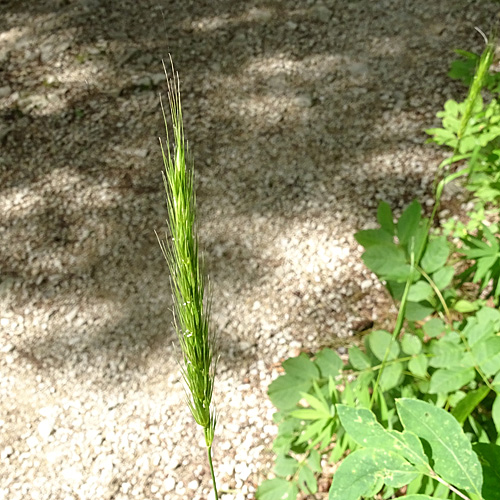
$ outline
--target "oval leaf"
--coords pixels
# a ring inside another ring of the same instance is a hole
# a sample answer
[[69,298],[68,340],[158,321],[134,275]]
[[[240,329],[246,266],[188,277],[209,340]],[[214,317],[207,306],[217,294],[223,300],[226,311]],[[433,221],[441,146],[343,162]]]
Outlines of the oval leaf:
[[399,356],[400,349],[397,341],[393,340],[391,334],[382,330],[377,330],[370,333],[367,337],[368,344],[370,349],[377,358],[381,361],[383,361],[387,351],[387,356],[386,360],[394,360]]
[[407,262],[404,250],[394,244],[379,244],[368,248],[362,256],[364,262],[373,272],[387,280],[393,280],[399,282],[406,281],[411,272],[411,268]]
[[438,369],[432,374],[430,383],[429,394],[447,394],[458,390],[472,381],[475,377],[475,370],[472,368],[465,368],[461,369],[456,369],[452,370],[444,369]]
[[301,398],[300,392],[307,392],[310,388],[313,382],[306,380],[300,379],[287,374],[279,377],[271,383],[268,389],[268,394],[273,404],[279,409],[289,409],[294,407]]
[[420,265],[428,274],[432,273],[445,266],[449,255],[449,247],[445,237],[440,237],[431,240],[428,244]]
[[319,371],[317,367],[308,357],[305,353],[301,353],[298,357],[290,358],[285,361],[282,365],[285,370],[287,374],[297,378],[307,380],[311,380],[319,377]]
[[371,363],[367,355],[360,350],[356,345],[348,349],[349,357],[349,362],[355,369],[360,371],[371,367]]
[[453,278],[454,274],[454,268],[451,266],[447,266],[439,269],[432,274],[432,279],[439,290],[442,290],[448,286],[451,282]]
[[434,292],[431,286],[427,282],[423,281],[419,281],[412,285],[411,286],[408,295],[408,301],[418,302],[426,300],[430,300],[433,296]]
[[318,367],[319,367],[322,377],[326,378],[330,376],[335,379],[339,374],[343,367],[343,363],[341,359],[338,354],[329,348],[324,348],[317,354],[315,362]]
[[427,373],[428,363],[428,359],[426,355],[422,353],[413,358],[409,361],[408,366],[409,370],[415,375],[419,377],[426,377]]
[[403,351],[407,354],[412,355],[416,355],[420,353],[422,348],[422,342],[417,336],[412,334],[406,333],[401,341],[401,346]]
[[394,453],[378,449],[365,448],[351,453],[340,465],[334,475],[332,484],[329,493],[329,500],[357,500],[362,496],[373,496],[379,491],[383,484],[398,488],[410,482],[420,474],[415,471],[414,467],[400,456]]
[[259,500],[296,500],[298,493],[298,489],[295,484],[285,480],[285,479],[276,478],[274,479],[264,481],[258,488],[256,492],[256,498]]
[[472,450],[470,441],[464,434],[460,425],[454,417],[444,410],[422,401],[404,398],[396,401],[397,410],[404,428],[414,433],[429,444],[432,450],[432,458],[434,462],[434,469],[441,477],[459,488],[473,492],[480,496],[483,478],[481,466],[477,456]]
[[391,244],[393,241],[393,236],[382,229],[369,229],[358,231],[354,236],[356,241],[365,248],[380,244]]
[[379,384],[382,391],[385,392],[399,385],[401,381],[401,377],[403,372],[403,366],[401,362],[391,364],[385,366],[381,376]]

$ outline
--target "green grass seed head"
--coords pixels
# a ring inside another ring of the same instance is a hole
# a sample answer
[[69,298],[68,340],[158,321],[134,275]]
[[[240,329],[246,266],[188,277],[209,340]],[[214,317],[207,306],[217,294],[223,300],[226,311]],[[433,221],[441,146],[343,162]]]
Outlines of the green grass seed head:
[[492,42],[488,42],[486,47],[481,55],[466,101],[465,110],[460,125],[458,136],[459,141],[462,139],[472,115],[481,91],[486,86],[486,79],[489,70],[493,62],[494,54],[494,45]]
[[[207,447],[212,446],[216,421],[215,411],[212,402],[216,365],[215,352],[216,348],[214,335],[210,327],[210,302],[206,296],[206,282],[198,247],[198,238],[196,228],[196,215],[193,160],[188,152],[183,127],[179,79],[172,66],[173,79],[169,79],[165,68],[167,78],[172,135],[169,134],[169,127],[163,104],[161,105],[164,119],[166,134],[166,145],[161,147],[164,166],[163,181],[167,199],[169,235],[160,244],[164,256],[168,264],[173,295],[175,326],[181,351],[180,364],[185,387],[187,403],[195,420],[204,430]],[[173,149],[169,144],[170,136],[174,140]]]

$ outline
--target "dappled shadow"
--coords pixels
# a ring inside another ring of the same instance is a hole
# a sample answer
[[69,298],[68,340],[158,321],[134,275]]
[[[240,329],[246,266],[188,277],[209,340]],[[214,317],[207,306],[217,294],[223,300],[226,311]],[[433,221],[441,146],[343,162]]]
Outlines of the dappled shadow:
[[[271,247],[266,232],[279,234],[292,220],[318,218],[329,211],[359,227],[372,218],[377,201],[382,198],[401,208],[414,195],[426,197],[434,165],[416,166],[425,136],[422,132],[446,97],[462,93],[458,84],[447,82],[445,72],[455,46],[470,48],[473,39],[472,24],[464,21],[462,6],[477,21],[487,20],[490,6],[479,13],[470,2],[442,1],[443,21],[425,18],[425,9],[408,2],[390,2],[392,10],[375,2],[349,2],[326,11],[294,1],[272,2],[191,2],[59,0],[30,3],[14,0],[0,4],[0,29],[5,35],[6,55],[0,59],[0,74],[13,93],[0,102],[0,116],[5,128],[1,136],[0,188],[7,211],[1,235],[9,244],[1,258],[2,275],[11,278],[16,310],[44,308],[55,312],[47,330],[19,345],[39,359],[47,357],[49,352],[85,352],[103,366],[118,353],[125,362],[124,373],[141,365],[133,360],[146,349],[169,353],[171,337],[168,280],[152,229],[161,229],[165,213],[160,177],[161,161],[156,137],[163,134],[157,93],[164,90],[160,61],[171,53],[181,75],[186,132],[195,155],[200,213],[207,268],[213,281],[233,290],[255,290],[281,263],[282,256],[262,256],[262,247]],[[112,303],[103,320],[74,327],[70,313],[77,302],[97,314],[99,300]],[[242,229],[255,223],[261,233],[249,234]],[[434,67],[442,68],[442,78],[435,79]],[[73,359],[62,355],[54,367]],[[401,173],[396,174],[392,162],[399,162]],[[30,293],[15,295],[22,288]]]

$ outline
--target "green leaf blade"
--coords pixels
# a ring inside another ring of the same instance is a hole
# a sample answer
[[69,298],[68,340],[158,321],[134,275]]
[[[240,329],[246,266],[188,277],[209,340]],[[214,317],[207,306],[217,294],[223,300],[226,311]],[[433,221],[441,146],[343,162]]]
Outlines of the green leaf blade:
[[336,352],[329,348],[324,348],[317,354],[315,362],[319,369],[322,377],[326,378],[331,376],[334,379],[339,375],[342,370],[343,366],[343,362],[339,356]]
[[359,231],[354,235],[355,239],[359,244],[365,248],[369,248],[375,245],[384,244],[393,244],[393,238],[391,234],[382,229],[369,229]]
[[276,475],[283,477],[291,476],[298,470],[299,464],[297,460],[293,457],[280,454],[278,455],[275,462],[274,471]]
[[414,433],[421,439],[427,441],[432,451],[432,458],[434,462],[434,469],[442,478],[458,487],[479,495],[481,490],[483,480],[481,467],[478,457],[472,450],[470,442],[463,432],[457,420],[448,412],[422,401],[403,398],[396,401],[397,410],[403,425],[405,429]]
[[427,274],[430,274],[444,267],[447,261],[449,254],[449,247],[445,237],[441,237],[430,240],[428,244],[420,264]]
[[415,238],[421,218],[421,205],[415,200],[407,207],[399,219],[397,225],[397,233],[400,243],[404,245],[408,243],[413,236]]
[[406,256],[403,249],[394,244],[380,244],[369,247],[361,257],[367,267],[379,276],[385,279],[400,282],[406,281],[411,272],[411,268],[406,259]]
[[471,391],[462,399],[459,402],[453,410],[452,414],[462,426],[467,418],[488,394],[491,390],[486,386],[484,385],[475,390]]
[[472,381],[475,377],[475,371],[473,368],[451,369],[446,369],[442,368],[437,370],[432,374],[429,389],[429,394],[447,394],[458,390]]
[[454,268],[451,266],[445,266],[435,271],[432,275],[432,279],[439,290],[441,291],[447,287],[451,282],[453,278],[454,274]]
[[482,489],[482,495],[485,500],[500,500],[500,446],[494,444],[478,443],[473,445],[473,449],[477,454],[483,469],[483,473],[484,481]]
[[494,375],[500,371],[500,337],[495,336],[487,338],[475,343],[472,347],[472,352],[477,363],[486,376],[489,377]]
[[400,352],[398,341],[393,340],[391,334],[383,330],[377,330],[370,333],[367,337],[367,341],[370,349],[379,361],[383,361],[387,352],[387,360],[393,360],[397,358]]
[[349,358],[349,362],[355,369],[360,371],[371,367],[371,362],[367,355],[361,351],[356,345],[348,349]]
[[269,385],[268,394],[272,402],[278,409],[283,410],[293,408],[301,398],[300,391],[307,392],[310,388],[313,382],[286,374],[277,378]]
[[287,374],[300,379],[305,380],[310,380],[314,379],[319,378],[320,375],[318,367],[313,363],[305,353],[301,353],[299,356],[292,358],[287,359],[282,365],[284,369]]
[[408,333],[406,333],[401,341],[401,347],[404,353],[411,355],[417,355],[421,352],[422,348],[422,343],[420,339],[415,335]]
[[377,219],[379,223],[383,230],[392,235],[395,233],[395,228],[393,220],[393,216],[392,211],[390,206],[387,202],[381,201],[379,204],[377,211]]
[[292,483],[284,479],[278,478],[264,481],[258,488],[256,492],[256,498],[259,500],[296,500],[298,493],[298,489],[295,483]]
[[412,481],[418,475],[413,466],[397,454],[389,451],[365,448],[352,453],[341,463],[334,476],[329,493],[329,500],[358,500],[363,496],[373,497],[384,484],[398,488]]

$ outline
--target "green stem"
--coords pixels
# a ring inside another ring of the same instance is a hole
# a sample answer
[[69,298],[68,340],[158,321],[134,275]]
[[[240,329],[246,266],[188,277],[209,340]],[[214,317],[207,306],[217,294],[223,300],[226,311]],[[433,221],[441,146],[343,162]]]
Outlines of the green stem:
[[211,446],[208,446],[207,449],[208,462],[209,462],[210,469],[213,487],[214,489],[215,500],[218,500],[218,495],[214,470],[212,461]]
[[403,326],[406,307],[409,291],[412,281],[413,270],[415,269],[414,262],[414,253],[412,252],[411,256],[412,258],[410,275],[407,280],[399,309],[395,327],[394,328],[391,340],[386,349],[380,370],[378,371],[376,380],[370,400],[370,410],[373,406],[374,401],[379,385],[381,376],[387,362],[387,358],[389,354],[391,345],[399,334]]
[[447,320],[450,325],[452,324],[452,320],[451,315],[447,306],[446,302],[439,289],[435,283],[432,279],[421,267],[417,265],[416,268],[424,277],[428,282],[433,289],[437,296],[440,302],[443,307]]
[[433,478],[445,486],[458,496],[465,500],[470,500],[470,498],[462,493],[457,489],[439,476],[433,471],[431,475]]

